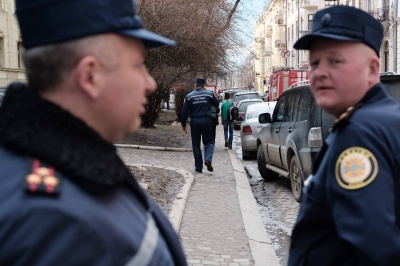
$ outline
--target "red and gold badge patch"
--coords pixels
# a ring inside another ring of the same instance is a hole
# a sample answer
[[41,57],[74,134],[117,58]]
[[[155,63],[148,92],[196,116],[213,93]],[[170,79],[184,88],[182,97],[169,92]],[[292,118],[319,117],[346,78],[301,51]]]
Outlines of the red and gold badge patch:
[[35,159],[33,162],[32,173],[26,176],[25,180],[25,184],[26,190],[32,193],[43,193],[53,195],[58,195],[59,191],[60,180],[55,176],[55,171],[53,167],[46,167],[42,166],[39,160]]
[[372,182],[375,178],[377,174],[378,170],[378,164],[376,159],[374,155],[368,150],[364,148],[360,147],[351,147],[342,152],[339,157],[336,163],[335,171],[336,179],[340,186],[346,189],[352,190],[361,188],[366,186]]

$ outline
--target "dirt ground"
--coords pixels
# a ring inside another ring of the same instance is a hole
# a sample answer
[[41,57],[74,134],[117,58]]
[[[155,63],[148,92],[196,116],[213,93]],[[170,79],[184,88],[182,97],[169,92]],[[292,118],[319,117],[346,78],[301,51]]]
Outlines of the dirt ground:
[[159,117],[154,126],[154,128],[140,128],[137,132],[129,134],[119,143],[126,144],[131,144],[149,146],[175,147],[182,148],[191,148],[190,126],[188,124],[188,133],[185,133],[182,131],[180,122],[175,122],[177,117],[174,111],[169,111],[161,110]]
[[[178,147],[191,148],[190,128],[187,134],[182,131],[180,122],[173,124],[177,117],[174,111],[166,111],[162,110],[159,118],[155,124],[155,128],[141,128],[136,132],[128,135],[124,140],[118,143],[149,146]],[[128,165],[128,166],[135,177],[154,199],[167,215],[171,209],[173,200],[180,191],[184,183],[184,179],[182,175],[174,171],[162,169],[154,167],[139,168]]]

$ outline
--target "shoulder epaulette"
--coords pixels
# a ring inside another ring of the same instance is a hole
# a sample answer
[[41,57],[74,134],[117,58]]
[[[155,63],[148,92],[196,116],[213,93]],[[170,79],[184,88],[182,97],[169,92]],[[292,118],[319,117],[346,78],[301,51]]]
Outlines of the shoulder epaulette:
[[355,111],[361,106],[361,103],[360,103],[355,106],[351,106],[347,108],[345,112],[341,114],[337,119],[336,117],[335,124],[333,125],[333,129],[339,128],[346,124],[347,122]]

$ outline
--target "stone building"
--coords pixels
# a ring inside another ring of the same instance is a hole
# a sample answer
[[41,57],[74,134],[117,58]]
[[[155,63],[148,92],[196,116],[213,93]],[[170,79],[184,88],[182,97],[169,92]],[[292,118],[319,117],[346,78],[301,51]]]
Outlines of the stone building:
[[0,86],[4,87],[13,81],[25,81],[25,73],[22,58],[23,47],[21,38],[15,13],[15,7],[14,0],[0,0]]
[[298,50],[292,49],[295,41],[310,31],[313,15],[319,10],[332,5],[350,5],[365,10],[381,21],[384,27],[384,37],[381,48],[381,71],[386,72],[391,71],[398,72],[400,68],[400,45],[398,36],[400,33],[398,29],[399,17],[398,0],[292,0],[272,0],[261,14],[259,19],[254,29],[254,34],[255,38],[252,47],[254,56],[253,60],[255,76],[256,89],[259,91],[265,91],[272,71],[275,67],[285,66],[293,68],[303,68],[308,66],[308,51]]

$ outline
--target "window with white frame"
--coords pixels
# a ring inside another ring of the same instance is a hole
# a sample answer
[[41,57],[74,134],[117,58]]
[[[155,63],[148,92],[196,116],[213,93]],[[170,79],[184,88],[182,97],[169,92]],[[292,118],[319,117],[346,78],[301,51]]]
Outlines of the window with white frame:
[[4,42],[4,38],[0,37],[0,68],[4,68],[5,66],[5,57]]
[[314,14],[309,14],[308,17],[308,30],[311,30],[312,26],[312,22]]

